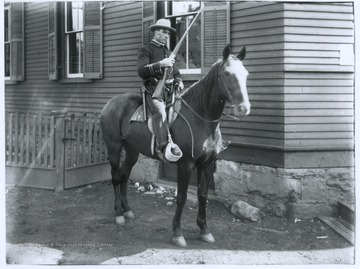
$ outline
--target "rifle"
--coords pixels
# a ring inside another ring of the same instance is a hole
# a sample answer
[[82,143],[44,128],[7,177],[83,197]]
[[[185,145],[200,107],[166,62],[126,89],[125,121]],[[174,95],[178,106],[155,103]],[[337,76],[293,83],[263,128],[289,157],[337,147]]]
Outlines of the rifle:
[[[164,72],[163,78],[159,81],[152,97],[159,99],[162,99],[162,95],[168,75],[170,67],[165,67]],[[203,8],[201,8],[196,15],[184,34],[183,35],[170,55],[169,57],[170,59],[174,59],[176,56],[180,48],[182,43],[187,35],[190,29],[193,25],[197,19],[199,15],[200,15]]]

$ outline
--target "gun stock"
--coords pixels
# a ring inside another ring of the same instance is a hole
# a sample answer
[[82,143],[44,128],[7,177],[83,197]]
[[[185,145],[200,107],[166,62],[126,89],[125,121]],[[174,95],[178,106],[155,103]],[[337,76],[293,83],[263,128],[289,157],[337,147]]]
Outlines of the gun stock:
[[[180,48],[182,43],[185,39],[189,31],[197,19],[199,15],[200,15],[203,8],[204,7],[202,7],[194,18],[184,34],[183,35],[175,47],[173,51],[169,57],[170,58],[174,59]],[[158,99],[162,99],[162,95],[166,80],[167,80],[169,67],[166,67],[164,71],[164,73],[163,77],[159,82],[154,92],[153,97]]]
[[165,67],[163,78],[159,81],[154,92],[152,96],[153,98],[162,99],[162,95],[166,80],[167,80],[169,67]]

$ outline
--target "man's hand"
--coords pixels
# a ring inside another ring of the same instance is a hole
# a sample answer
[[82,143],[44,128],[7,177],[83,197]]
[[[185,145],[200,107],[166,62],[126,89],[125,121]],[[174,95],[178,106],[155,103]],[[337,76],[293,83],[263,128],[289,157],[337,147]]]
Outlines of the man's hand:
[[175,59],[169,58],[165,58],[158,63],[160,63],[160,67],[172,67],[174,65],[175,61]]

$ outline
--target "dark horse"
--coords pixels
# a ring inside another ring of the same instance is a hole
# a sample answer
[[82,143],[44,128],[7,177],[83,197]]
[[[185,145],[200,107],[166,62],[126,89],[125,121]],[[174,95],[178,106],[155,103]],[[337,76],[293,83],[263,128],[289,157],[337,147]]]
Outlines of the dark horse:
[[[211,243],[216,242],[206,223],[206,206],[209,181],[214,172],[213,163],[222,148],[222,139],[220,131],[220,119],[225,108],[226,100],[230,103],[235,115],[244,116],[250,114],[250,104],[248,96],[246,82],[248,73],[242,63],[246,53],[245,47],[236,56],[230,53],[230,44],[223,49],[223,59],[214,64],[207,75],[184,91],[179,97],[182,101],[182,109],[170,129],[173,141],[181,148],[183,155],[177,162],[177,176],[178,192],[176,201],[177,207],[172,223],[173,229],[173,243],[178,246],[185,247],[186,243],[181,228],[181,215],[187,199],[187,190],[192,171],[197,167],[198,197],[199,208],[198,210],[197,223],[201,230],[200,236],[203,241]],[[152,158],[159,159],[155,151],[154,155],[151,150],[151,134],[148,129],[148,125],[143,122],[129,121],[132,115],[142,102],[141,95],[134,93],[126,93],[110,99],[101,112],[101,124],[104,140],[108,150],[115,196],[116,223],[123,226],[126,219],[131,219],[135,217],[128,204],[127,197],[127,183],[130,173],[138,158],[139,153]],[[124,148],[126,153],[120,168],[119,166],[121,149]]]

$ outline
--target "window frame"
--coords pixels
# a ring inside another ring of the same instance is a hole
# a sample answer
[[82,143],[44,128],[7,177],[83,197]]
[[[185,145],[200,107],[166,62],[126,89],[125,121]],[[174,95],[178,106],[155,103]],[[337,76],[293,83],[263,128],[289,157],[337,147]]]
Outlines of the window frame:
[[[174,15],[168,14],[169,7],[169,4],[173,3],[171,2],[174,2],[175,1],[165,1],[165,17],[167,18],[171,18],[182,17],[187,16],[196,15],[198,11],[190,12],[182,14]],[[203,4],[203,2],[199,1],[193,1],[195,2],[199,2],[200,4],[200,9],[202,8]],[[190,3],[191,3],[191,1],[187,1]]]
[[[197,11],[184,13],[184,14],[173,15],[168,13],[169,7],[174,1],[165,1],[164,5],[165,13],[165,18],[170,19],[174,19],[182,17],[185,17],[187,21],[187,28],[189,24],[189,20],[188,20],[190,16],[194,16],[199,12]],[[180,73],[183,74],[192,74],[196,75],[202,73],[202,62],[199,68],[179,68]],[[188,55],[189,47],[189,41],[188,37],[185,38],[186,52],[187,50],[186,57],[186,65],[190,64],[189,63],[189,53]],[[201,26],[200,31],[200,37],[202,41],[203,36],[203,32],[202,30],[203,28]],[[200,10],[204,5],[205,4],[201,1],[195,1],[200,3]],[[202,46],[202,42],[200,42],[200,54],[202,54],[203,47]],[[201,20],[202,16],[199,16],[198,20]],[[187,2],[191,3],[191,0]]]
[[[65,7],[64,20],[65,24],[64,27],[65,27],[64,32],[66,48],[65,55],[66,53],[65,60],[65,76],[70,79],[73,78],[84,78],[84,60],[85,62],[84,55],[81,53],[84,53],[84,47],[80,46],[79,47],[79,70],[82,72],[76,73],[70,73],[70,35],[73,34],[79,34],[81,35],[81,39],[84,45],[84,22],[85,2],[81,1],[65,1]],[[68,3],[77,3],[75,2],[79,2],[83,4],[83,14],[82,21],[83,19],[82,25],[82,29],[75,30],[71,31],[68,31]],[[83,51],[80,49],[83,48]]]
[[48,30],[48,79],[62,83],[84,83],[93,82],[94,79],[103,79],[103,7],[100,2],[94,1],[80,1],[84,4],[82,25],[83,41],[82,50],[83,48],[82,59],[82,75],[74,74],[69,74],[68,44],[66,31],[65,14],[66,4],[71,1],[56,2],[49,2],[48,17],[48,21],[49,25]]
[[[11,16],[10,5],[6,5],[4,8],[4,24],[5,22],[5,12],[9,13],[8,14],[7,27],[8,25],[7,38],[7,42],[4,36],[4,64],[6,63],[6,50],[5,48],[8,43],[9,47],[9,56],[8,54],[9,62],[9,76],[6,76],[5,71],[6,69],[4,65],[4,71],[3,76],[4,76],[4,80],[9,81],[11,80],[11,25],[10,27],[11,20]],[[5,28],[5,23],[4,26]]]

